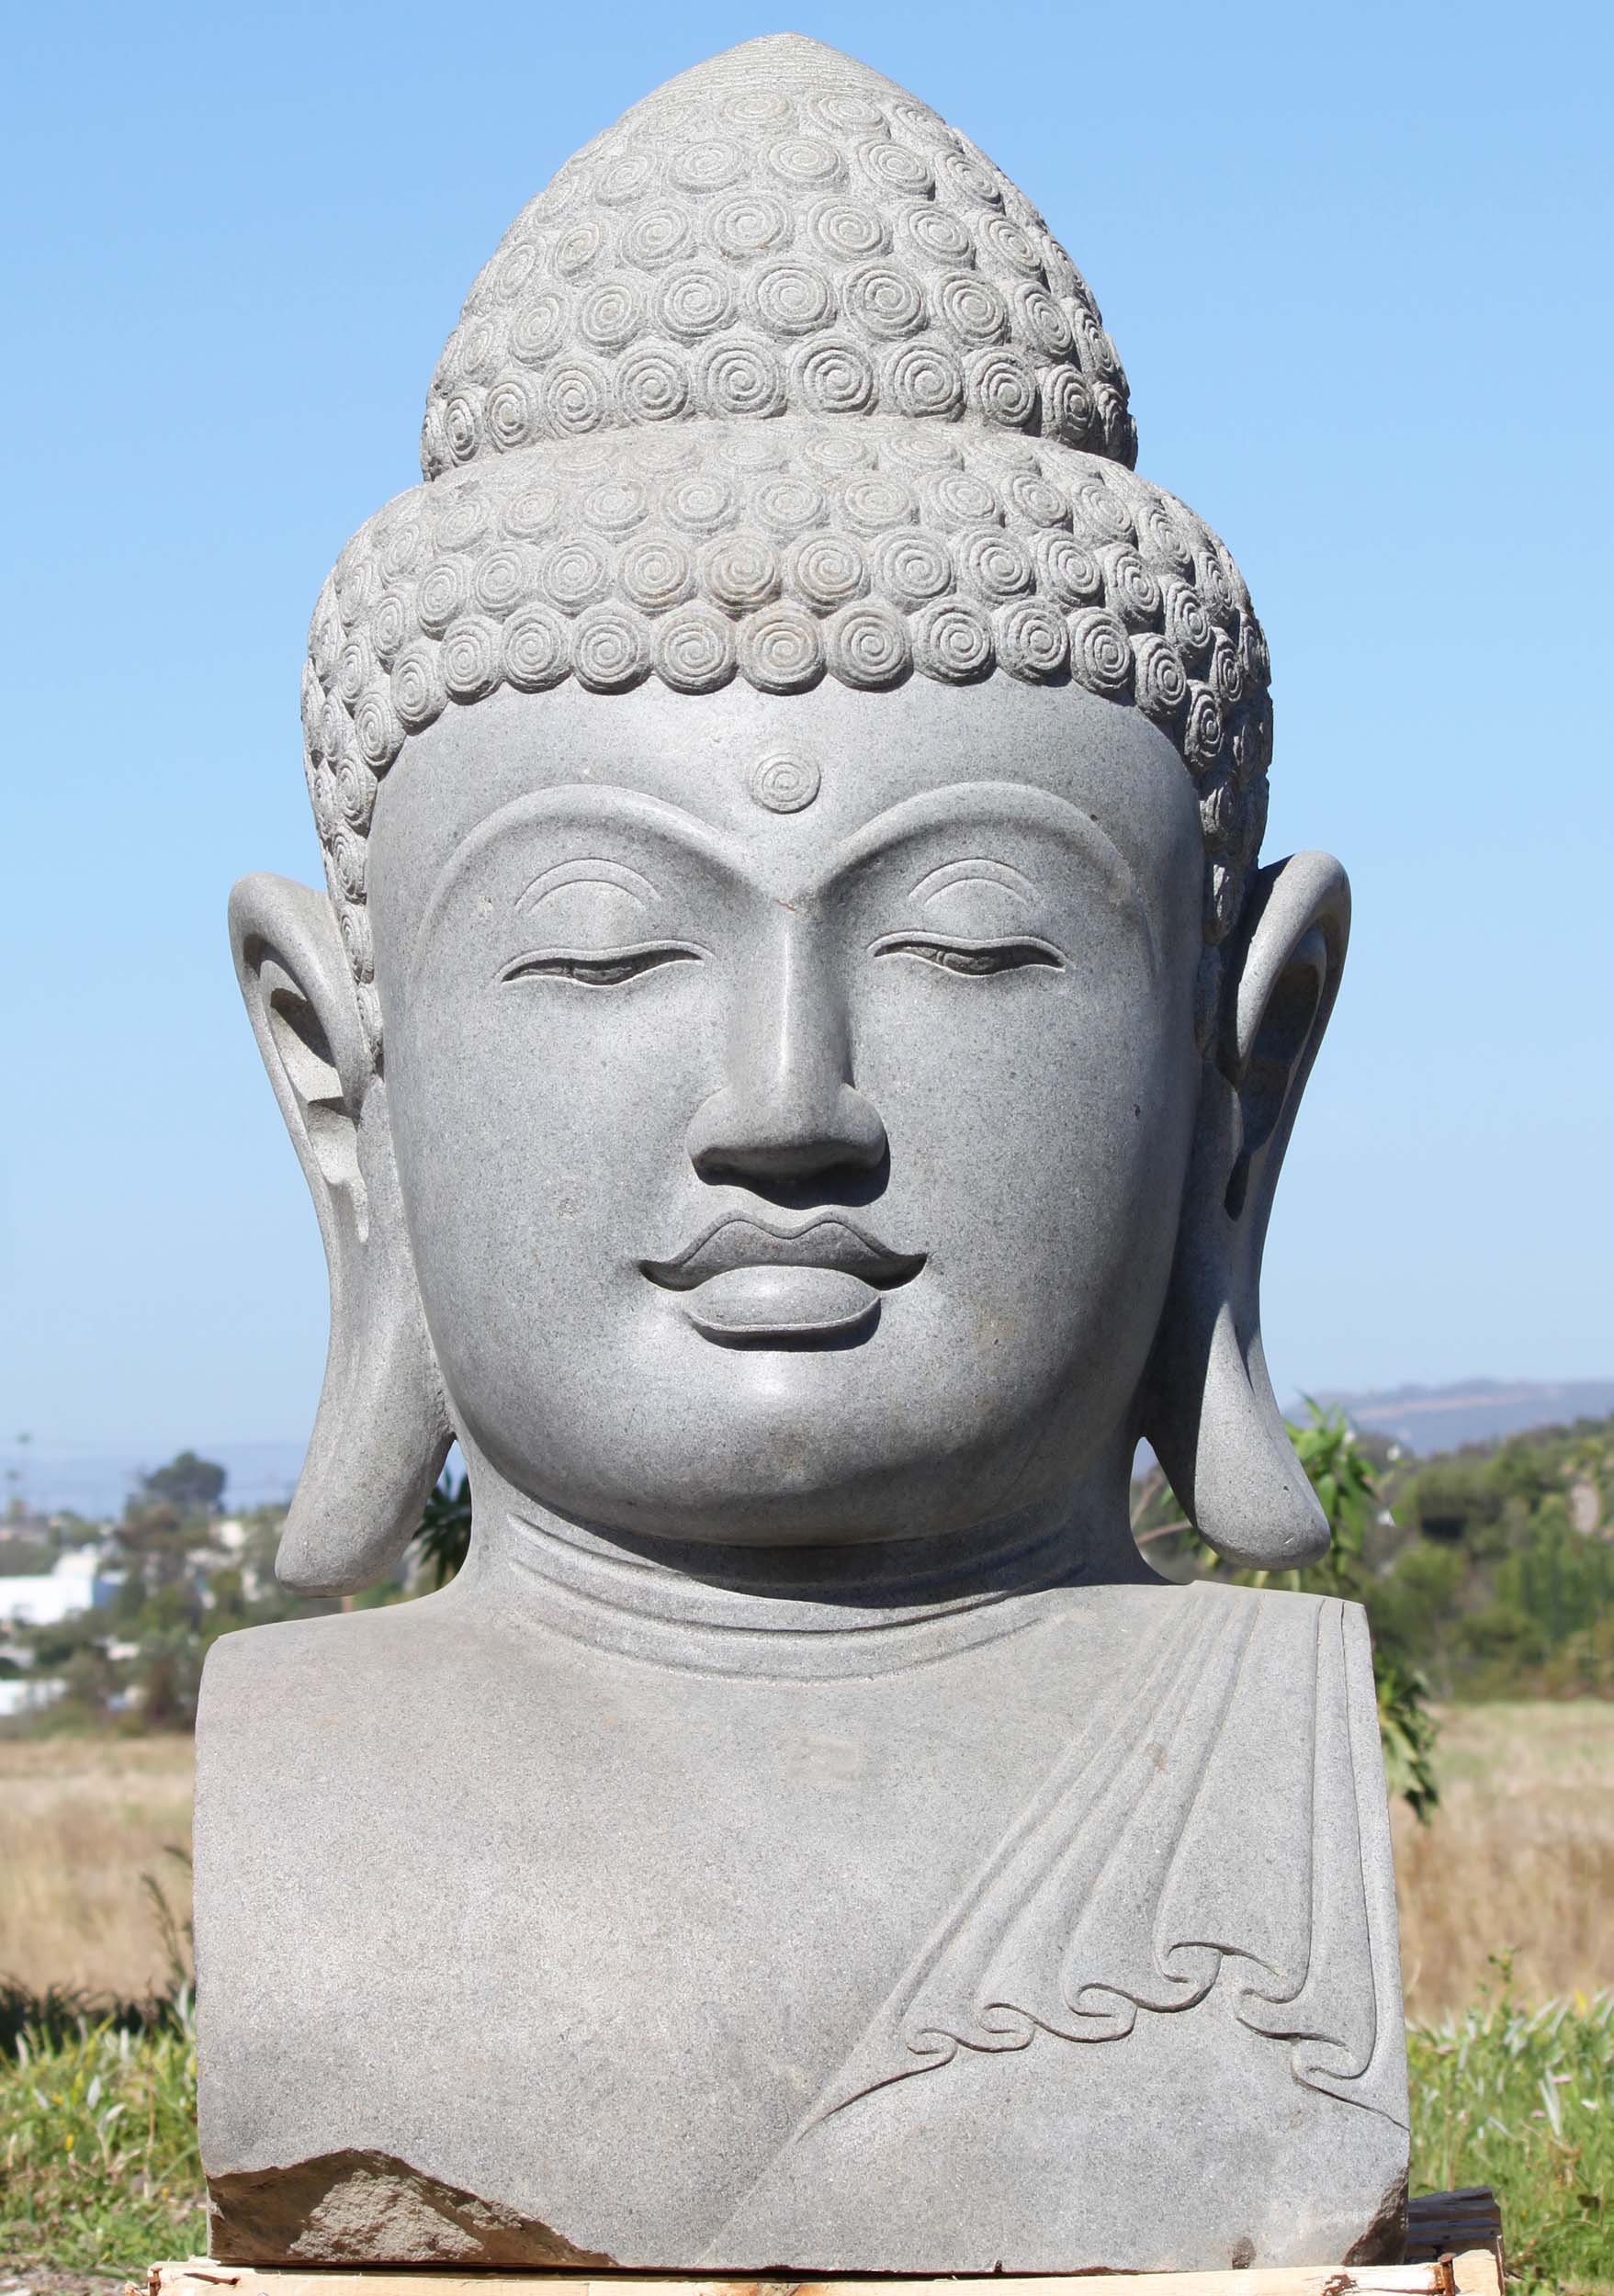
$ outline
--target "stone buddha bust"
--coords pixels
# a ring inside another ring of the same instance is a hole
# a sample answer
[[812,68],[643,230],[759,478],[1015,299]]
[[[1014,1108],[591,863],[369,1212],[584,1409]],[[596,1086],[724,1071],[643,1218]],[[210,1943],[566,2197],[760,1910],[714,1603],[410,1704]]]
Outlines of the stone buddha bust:
[[1326,1541],[1262,1366],[1258,1266],[1279,1164],[1344,958],[1349,897],[1331,860],[1258,862],[1271,733],[1265,642],[1227,551],[1184,504],[1137,475],[1124,378],[1089,291],[1029,202],[964,138],[890,82],[810,40],[753,40],[660,88],[562,167],[479,275],[429,392],[423,476],[346,545],[313,615],[302,721],[329,890],[249,878],[231,904],[243,991],[321,1221],[332,1275],[332,1346],[317,1424],[279,1559],[293,1588],[352,1592],[393,1568],[455,1437],[474,1493],[470,1558],[440,1594],[227,1637],[209,1657],[199,1727],[197,1856],[202,2142],[221,2258],[561,2265],[675,2271],[1030,2272],[1371,2259],[1397,2250],[1408,2145],[1393,1886],[1371,1664],[1360,1614],[1325,1598],[1157,1578],[1128,1530],[1130,1462],[1146,1436],[1201,1533],[1237,1565],[1291,1567]]

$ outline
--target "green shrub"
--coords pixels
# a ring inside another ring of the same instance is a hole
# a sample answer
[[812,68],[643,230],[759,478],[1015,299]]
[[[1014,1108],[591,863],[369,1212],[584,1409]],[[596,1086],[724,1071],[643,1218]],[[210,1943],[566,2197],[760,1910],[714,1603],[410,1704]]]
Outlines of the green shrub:
[[57,2271],[116,2270],[141,2276],[150,2261],[200,2253],[206,2238],[195,2130],[195,2037],[189,1992],[145,2008],[130,2004],[93,2018],[61,1993],[30,2003],[11,1988],[0,1996],[0,2012],[12,2026],[0,2064],[0,2257],[14,2270],[49,2267]]
[[1414,2190],[1446,2190],[1467,2185],[1490,2185],[1500,2199],[1510,2289],[1552,2295],[1614,2285],[1614,1992],[1554,2001],[1530,2011],[1513,2000],[1507,1958],[1501,1958],[1499,1991],[1457,2020],[1409,2032]]
[[1469,1574],[1469,1561],[1460,1549],[1426,1539],[1403,1548],[1380,1579],[1366,1585],[1364,1596],[1375,1641],[1416,1656],[1424,1664],[1435,1664],[1446,1632],[1456,1615]]
[[[205,2244],[201,2171],[195,2141],[195,2048],[188,1990],[166,2003],[128,2004],[94,2019],[68,1994],[34,2001],[0,1991],[0,2256],[10,2268],[141,2274],[150,2261],[200,2253]],[[1521,2296],[1614,2290],[1614,1992],[1525,2009],[1512,1999],[1505,1962],[1499,1992],[1454,2021],[1409,2032],[1415,2191],[1489,2183],[1500,2197],[1512,2288]]]

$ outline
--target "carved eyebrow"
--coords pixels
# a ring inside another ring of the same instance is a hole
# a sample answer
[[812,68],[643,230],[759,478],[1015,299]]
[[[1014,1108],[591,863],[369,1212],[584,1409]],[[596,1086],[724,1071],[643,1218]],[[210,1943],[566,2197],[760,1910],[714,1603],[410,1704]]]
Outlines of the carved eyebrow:
[[643,905],[660,899],[654,885],[639,872],[621,863],[601,858],[578,858],[553,865],[532,882],[514,904],[518,914],[535,907],[552,894],[574,884],[597,883],[614,886]]
[[[409,948],[409,978],[418,967],[457,888],[470,870],[498,843],[522,831],[558,825],[594,838],[613,823],[626,824],[639,834],[649,831],[739,884],[749,883],[743,854],[698,816],[672,803],[614,784],[570,783],[525,793],[501,805],[476,825],[448,856],[430,887]],[[527,886],[530,895],[545,881],[541,875]],[[653,896],[656,889],[644,880]]]
[[920,878],[910,889],[909,897],[926,904],[956,884],[973,881],[985,881],[998,884],[1021,902],[1029,904],[1032,897],[1031,882],[1022,872],[1009,864],[980,856],[940,865]]
[[978,808],[992,818],[980,821],[978,834],[988,836],[1003,824],[1055,833],[1086,853],[1109,877],[1116,907],[1133,917],[1141,937],[1150,974],[1157,974],[1160,961],[1155,926],[1136,877],[1126,858],[1092,815],[1049,793],[1026,784],[983,782],[929,791],[899,802],[853,833],[808,889],[815,897],[824,895],[839,881],[885,851],[933,827],[958,836],[962,810]]

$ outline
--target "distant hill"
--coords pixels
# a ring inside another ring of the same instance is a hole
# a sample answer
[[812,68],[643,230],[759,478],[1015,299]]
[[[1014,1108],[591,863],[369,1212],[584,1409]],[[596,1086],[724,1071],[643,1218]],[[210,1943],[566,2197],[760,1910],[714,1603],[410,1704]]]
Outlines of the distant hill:
[[[157,1446],[144,1450],[73,1448],[0,1445],[0,1503],[15,1490],[30,1510],[43,1514],[70,1511],[91,1520],[116,1520],[142,1473],[162,1465],[170,1454]],[[226,1468],[225,1510],[288,1502],[302,1463],[305,1445],[292,1442],[197,1442],[191,1447]]]
[[[1614,1379],[1552,1383],[1476,1379],[1443,1387],[1409,1385],[1389,1390],[1318,1392],[1317,1401],[1343,1406],[1354,1423],[1423,1455],[1614,1412]],[[14,1489],[38,1513],[72,1511],[91,1519],[115,1520],[142,1471],[160,1465],[168,1455],[162,1447],[114,1449],[23,1447],[0,1445],[0,1477],[17,1469],[19,1481],[0,1483],[0,1505]],[[191,1447],[227,1467],[226,1510],[288,1502],[301,1467],[305,1446],[296,1442],[197,1442]],[[1304,1417],[1304,1405],[1295,1398],[1287,1408],[1291,1418]]]
[[1476,1379],[1439,1387],[1408,1385],[1383,1391],[1319,1393],[1318,1402],[1342,1406],[1356,1425],[1383,1435],[1418,1455],[1457,1448],[1463,1445],[1495,1441],[1545,1426],[1568,1424],[1581,1418],[1600,1418],[1614,1412],[1614,1379],[1558,1382],[1507,1381]]

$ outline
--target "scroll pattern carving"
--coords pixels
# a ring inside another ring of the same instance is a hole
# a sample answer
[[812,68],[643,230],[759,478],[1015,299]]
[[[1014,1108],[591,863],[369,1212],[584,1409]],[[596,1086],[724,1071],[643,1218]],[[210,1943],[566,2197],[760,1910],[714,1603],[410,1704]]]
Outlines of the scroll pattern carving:
[[[1011,2054],[1042,2037],[1089,2043],[1125,2040],[1142,2015],[1184,2012],[1225,1986],[1239,2024],[1290,2049],[1294,2081],[1405,2125],[1405,2070],[1391,1964],[1394,1948],[1391,1909],[1369,1890],[1361,1846],[1380,1795],[1377,1747],[1352,1742],[1350,1674],[1359,1706],[1371,1680],[1362,1617],[1333,1599],[1199,1587],[1149,1668],[1148,1738],[1101,1700],[1090,1722],[900,1983],[807,2117],[806,2130],[881,2087],[950,2065],[961,2051]],[[1275,1806],[1293,1808],[1303,1854],[1251,1905],[1229,1880],[1260,1857],[1260,1842],[1236,1837]],[[1234,1695],[1241,1667],[1265,1671],[1282,1728]]]

